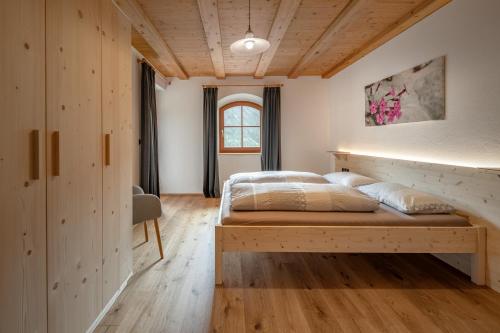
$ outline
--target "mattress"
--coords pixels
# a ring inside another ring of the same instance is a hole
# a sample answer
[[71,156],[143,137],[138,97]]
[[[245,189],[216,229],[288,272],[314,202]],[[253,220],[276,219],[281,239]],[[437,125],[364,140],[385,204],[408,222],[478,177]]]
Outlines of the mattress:
[[388,206],[381,204],[379,209],[374,212],[314,212],[292,211],[235,211],[231,210],[231,199],[230,186],[227,182],[224,186],[223,194],[221,202],[221,224],[226,225],[285,226],[397,226],[426,226],[430,227],[447,226],[459,227],[462,226],[471,226],[466,218],[454,214],[408,215],[400,212]]

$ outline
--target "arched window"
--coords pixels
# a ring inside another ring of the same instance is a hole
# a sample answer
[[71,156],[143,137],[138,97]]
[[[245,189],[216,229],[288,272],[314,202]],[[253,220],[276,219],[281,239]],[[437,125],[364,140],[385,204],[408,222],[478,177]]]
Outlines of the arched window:
[[257,104],[249,102],[240,101],[227,104],[219,109],[219,149],[220,153],[261,153],[261,107]]

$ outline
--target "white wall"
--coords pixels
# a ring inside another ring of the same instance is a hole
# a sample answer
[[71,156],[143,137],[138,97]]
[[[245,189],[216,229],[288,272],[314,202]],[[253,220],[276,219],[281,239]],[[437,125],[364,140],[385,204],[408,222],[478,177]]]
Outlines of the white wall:
[[174,80],[164,93],[157,94],[157,107],[159,158],[160,193],[193,193],[202,192],[202,173],[200,169],[202,162],[202,96],[198,93],[190,80]]
[[[500,21],[498,17],[500,10],[500,0],[455,0],[443,8],[335,76],[330,80],[331,116],[331,149],[373,154],[451,164],[493,167],[500,167]],[[378,127],[364,127],[364,86],[370,83],[442,55],[446,55],[446,120],[401,124]]]
[[[203,170],[202,135],[203,103],[202,84],[250,84],[283,83],[282,94],[282,169],[304,170],[323,173],[329,170],[329,158],[327,154],[328,142],[329,107],[328,98],[328,81],[311,77],[292,80],[282,77],[270,77],[263,80],[255,80],[251,78],[233,77],[220,81],[210,78],[203,77],[186,80],[173,80],[164,93],[157,94],[158,123],[159,131],[160,187],[161,193],[202,193]],[[243,171],[260,171],[260,155],[245,154],[243,155],[219,155],[219,170],[221,182],[232,173]],[[264,87],[220,87],[219,98],[238,93],[246,93],[261,97]]]

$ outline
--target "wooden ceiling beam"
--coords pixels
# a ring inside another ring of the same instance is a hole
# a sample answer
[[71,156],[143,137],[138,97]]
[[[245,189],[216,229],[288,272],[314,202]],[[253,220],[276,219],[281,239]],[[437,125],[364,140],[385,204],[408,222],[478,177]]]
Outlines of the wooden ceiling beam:
[[134,0],[113,0],[114,3],[129,20],[134,28],[138,31],[150,46],[158,55],[160,63],[164,66],[176,76],[181,79],[188,79],[189,77],[173,53],[156,28],[144,12],[139,4]]
[[262,54],[254,75],[255,78],[262,78],[264,77],[285,34],[302,0],[282,0],[280,4],[273,22],[268,38],[271,46],[267,51]]
[[216,78],[221,79],[225,79],[225,72],[221,38],[220,25],[219,20],[218,5],[217,1],[211,0],[198,0],[198,5],[201,18],[204,29],[207,42]]
[[357,61],[372,51],[398,35],[429,15],[436,11],[450,2],[452,0],[428,0],[425,1],[393,23],[374,38],[363,45],[353,53],[339,63],[336,64],[326,72],[322,74],[322,78],[330,78],[339,72]]
[[361,7],[365,3],[369,0],[350,0],[339,14],[331,23],[316,42],[311,47],[304,55],[294,67],[287,77],[292,78],[297,78],[307,66],[317,59],[332,46],[335,38],[340,31],[345,28],[345,26],[352,22],[353,18],[358,14],[357,8]]

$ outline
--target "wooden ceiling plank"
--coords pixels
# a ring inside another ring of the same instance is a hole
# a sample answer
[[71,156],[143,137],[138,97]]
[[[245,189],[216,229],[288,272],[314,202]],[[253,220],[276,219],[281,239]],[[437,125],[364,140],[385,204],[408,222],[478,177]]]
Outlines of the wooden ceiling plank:
[[175,73],[175,76],[181,79],[188,79],[189,77],[173,53],[156,28],[144,12],[139,4],[134,0],[113,0],[114,3],[129,20],[134,28],[138,31],[158,55],[159,59],[163,66]]
[[204,29],[209,50],[216,78],[221,79],[225,79],[225,72],[220,29],[218,6],[218,2],[213,0],[197,0],[202,22]]
[[392,24],[374,38],[362,46],[342,61],[336,64],[326,72],[322,74],[322,78],[330,78],[339,72],[357,61],[375,49],[379,47],[395,37],[434,12],[451,2],[451,0],[429,0],[425,1]]
[[307,65],[316,60],[322,53],[330,48],[336,35],[348,24],[349,24],[358,13],[356,9],[369,1],[367,0],[350,0],[344,8],[323,33],[320,37],[311,47],[294,67],[287,77],[292,78],[297,78]]
[[[221,30],[222,46],[224,57],[224,61],[226,76],[253,76],[261,55],[254,55],[250,56],[246,55],[239,55],[235,54],[230,51],[230,45],[235,41],[243,38],[248,28],[248,0],[218,0],[219,18]],[[255,36],[263,38],[267,37],[271,29],[275,16],[280,4],[280,0],[251,0],[251,22],[253,31]]]
[[267,70],[270,65],[279,46],[302,0],[282,0],[280,4],[271,28],[268,38],[271,46],[267,51],[263,53],[257,66],[254,76],[256,78],[263,78],[266,74]]

